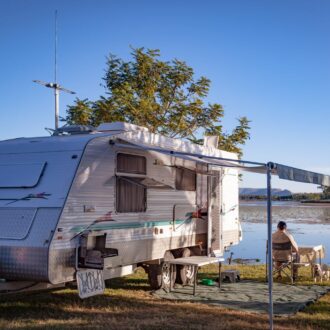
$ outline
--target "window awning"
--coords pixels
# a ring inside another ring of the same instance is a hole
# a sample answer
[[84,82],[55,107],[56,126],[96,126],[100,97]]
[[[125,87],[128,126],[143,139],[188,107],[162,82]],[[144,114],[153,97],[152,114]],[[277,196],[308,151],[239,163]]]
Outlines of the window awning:
[[140,178],[142,177],[122,176],[118,176],[117,174],[117,177],[127,182],[140,186],[144,188],[153,189],[164,189],[173,190],[174,188],[170,186],[156,180],[152,178],[148,177]]
[[220,150],[213,148],[196,145],[182,141],[181,143],[176,139],[165,138],[158,135],[147,132],[126,132],[113,137],[115,144],[127,148],[132,148],[132,147],[155,152],[199,163],[215,166],[234,168],[242,171],[262,174],[266,174],[269,167],[271,167],[271,173],[278,176],[281,179],[289,180],[298,182],[309,183],[325,186],[330,186],[330,176],[296,168],[276,163],[263,163],[251,161],[240,160],[234,157],[236,154],[223,152],[232,157],[232,158],[223,157]]

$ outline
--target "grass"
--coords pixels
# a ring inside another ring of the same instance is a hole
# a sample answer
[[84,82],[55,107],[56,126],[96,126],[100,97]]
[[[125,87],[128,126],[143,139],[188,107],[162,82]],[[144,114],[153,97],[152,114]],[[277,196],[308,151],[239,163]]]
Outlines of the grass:
[[[177,302],[161,300],[151,295],[146,276],[143,270],[139,269],[136,273],[128,277],[111,280],[105,295],[92,297],[84,300],[80,300],[75,289],[66,289],[62,290],[5,296],[0,299],[0,329],[43,329],[47,328],[56,329],[224,329],[228,330],[245,329],[268,329],[267,315],[249,313],[196,303],[188,302]],[[275,319],[275,329],[330,329],[330,294],[326,294],[318,301],[292,317],[280,318]],[[264,280],[265,266],[238,266],[243,279]],[[202,267],[199,277],[215,277],[217,273],[217,268],[212,266]],[[308,270],[304,268],[299,284],[309,285],[313,283],[308,278],[309,274]],[[330,285],[329,281],[322,285]]]

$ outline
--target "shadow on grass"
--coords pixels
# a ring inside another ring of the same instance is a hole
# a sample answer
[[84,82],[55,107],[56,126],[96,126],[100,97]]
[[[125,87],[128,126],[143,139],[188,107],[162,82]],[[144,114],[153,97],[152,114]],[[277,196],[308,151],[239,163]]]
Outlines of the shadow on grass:
[[150,291],[150,287],[147,279],[141,278],[114,278],[116,279],[107,280],[106,283],[106,287],[109,288],[118,289],[141,290],[146,291]]
[[[7,329],[12,328],[19,329],[43,329],[47,328],[58,329],[161,329],[224,329],[228,330],[239,329],[268,329],[268,315],[243,312],[219,307],[189,302],[167,301],[151,297],[146,275],[141,272],[128,277],[113,279],[107,285],[106,295],[97,296],[82,300],[78,297],[76,290],[68,289],[53,291],[23,294],[12,296],[0,297],[0,329]],[[307,307],[307,311],[290,318],[275,318],[275,329],[330,329],[330,301],[322,301]],[[217,277],[217,268],[201,271],[200,277]],[[256,273],[254,279],[261,277],[262,273]]]
[[[140,296],[108,295],[92,297],[86,300],[79,300],[74,290],[64,290],[53,293],[36,294],[35,296],[27,296],[14,300],[0,303],[0,326],[6,323],[8,329],[15,319],[15,329],[43,329],[47,327],[63,329],[86,329],[90,328],[119,329],[213,329],[266,329],[268,325],[267,315],[261,314],[248,313],[195,303],[172,301],[171,302],[153,298],[141,291]],[[329,303],[316,310],[326,319],[310,320],[306,314],[299,319],[287,318],[275,319],[276,329],[294,329],[298,328],[305,329],[329,329]]]
[[[33,301],[28,297],[12,303],[0,303],[1,312],[0,321],[9,321],[8,326],[14,318],[16,323],[23,325],[14,328],[20,329],[45,327],[44,320],[52,319],[51,328],[71,329],[76,327],[83,328],[97,328],[120,329],[140,328],[147,329],[199,328],[203,327],[225,329],[235,329],[242,326],[246,329],[262,329],[265,324],[265,317],[260,317],[261,326],[256,328],[252,325],[256,317],[248,314],[241,319],[234,315],[237,312],[215,309],[188,303],[171,303],[149,298],[141,298],[106,296],[94,297],[84,301],[76,301],[74,292],[64,292],[48,296],[38,295]],[[219,318],[224,320],[225,327],[219,326]],[[70,324],[65,325],[65,320],[70,320]]]

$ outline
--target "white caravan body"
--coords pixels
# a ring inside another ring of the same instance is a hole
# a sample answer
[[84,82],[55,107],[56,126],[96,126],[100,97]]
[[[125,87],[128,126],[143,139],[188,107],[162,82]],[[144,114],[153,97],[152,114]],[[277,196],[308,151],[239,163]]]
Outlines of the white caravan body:
[[170,155],[167,151],[172,150],[188,153],[202,153],[210,156],[237,159],[235,154],[148,132],[145,128],[123,123],[102,124],[98,130],[90,133],[36,138],[21,138],[0,142],[0,278],[10,281],[32,281],[58,284],[74,281],[78,267],[103,269],[105,279],[129,274],[137,265],[152,263],[163,258],[165,252],[188,247],[200,247],[204,254],[222,255],[225,248],[240,242],[241,232],[238,216],[238,169],[213,166],[184,157]]

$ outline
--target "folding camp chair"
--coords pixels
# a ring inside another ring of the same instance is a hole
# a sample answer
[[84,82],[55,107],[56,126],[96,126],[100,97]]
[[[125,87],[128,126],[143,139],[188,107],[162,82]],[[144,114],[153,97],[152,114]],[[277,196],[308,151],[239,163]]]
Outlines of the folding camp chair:
[[[299,256],[293,249],[292,243],[290,241],[282,243],[272,243],[273,259],[273,272],[272,276],[276,275],[276,274],[280,275],[282,273],[286,275],[290,280],[293,285],[296,278],[296,273],[299,267],[308,266],[310,265],[310,263],[304,262],[299,262]],[[283,252],[286,251],[288,256],[288,260],[281,259],[274,257],[274,252],[281,251]],[[267,243],[266,252],[266,273],[268,268],[267,265],[268,257],[267,259],[268,251],[268,245]],[[266,277],[267,279],[267,272]]]

